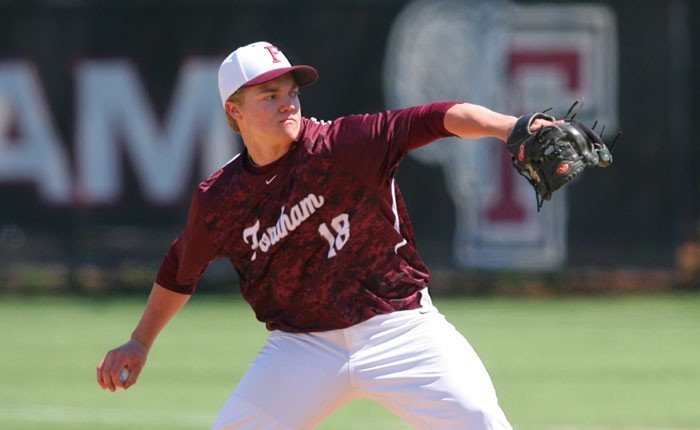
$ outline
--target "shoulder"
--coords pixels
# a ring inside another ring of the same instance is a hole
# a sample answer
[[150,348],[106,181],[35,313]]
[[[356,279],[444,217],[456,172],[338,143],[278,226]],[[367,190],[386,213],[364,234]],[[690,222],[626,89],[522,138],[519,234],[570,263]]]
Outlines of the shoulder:
[[337,120],[320,120],[313,117],[307,118],[303,116],[298,141],[303,141],[316,140],[319,136],[323,136],[327,135],[330,128]]
[[196,192],[198,196],[202,197],[208,194],[216,193],[222,185],[228,183],[230,178],[240,171],[241,167],[241,159],[240,157],[242,153],[239,153],[206,179],[199,183]]
[[302,128],[299,140],[306,143],[307,148],[311,142],[314,147],[318,147],[320,142],[328,149],[337,144],[355,140],[360,136],[367,134],[377,122],[381,120],[383,113],[377,113],[373,114],[355,114],[336,118],[332,120],[320,120],[313,117],[302,119]]
[[303,145],[306,153],[314,155],[328,155],[331,151],[331,146],[333,139],[330,138],[332,130],[338,120],[319,120],[314,117],[307,118],[303,116],[301,129],[297,141]]

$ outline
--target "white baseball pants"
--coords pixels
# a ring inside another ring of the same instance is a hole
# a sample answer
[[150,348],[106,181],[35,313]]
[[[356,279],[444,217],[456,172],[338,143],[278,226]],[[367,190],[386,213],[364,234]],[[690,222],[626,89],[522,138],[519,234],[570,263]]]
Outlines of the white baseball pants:
[[431,305],[420,309],[381,315],[346,329],[300,334],[294,334],[277,331],[271,333],[266,344],[222,409],[212,430],[273,430],[312,429],[344,404],[355,398],[363,397],[376,401],[416,428],[435,430],[513,430],[500,407],[490,377],[467,340]]

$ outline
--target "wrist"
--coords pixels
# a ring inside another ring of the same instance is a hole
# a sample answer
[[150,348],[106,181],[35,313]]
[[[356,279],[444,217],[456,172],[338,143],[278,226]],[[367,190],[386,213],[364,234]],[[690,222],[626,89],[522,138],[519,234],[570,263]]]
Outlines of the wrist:
[[498,136],[503,142],[507,142],[513,131],[516,125],[518,118],[514,116],[506,115],[503,121],[502,126],[500,130],[500,134]]
[[149,351],[152,345],[152,342],[148,342],[144,340],[135,333],[132,333],[131,338],[130,336],[130,341],[136,344],[147,351]]

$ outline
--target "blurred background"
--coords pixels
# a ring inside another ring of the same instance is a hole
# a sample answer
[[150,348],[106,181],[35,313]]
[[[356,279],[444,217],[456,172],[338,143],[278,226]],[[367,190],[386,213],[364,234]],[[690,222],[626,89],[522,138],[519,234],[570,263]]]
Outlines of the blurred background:
[[[688,0],[649,1],[559,2],[355,0],[313,1],[116,1],[2,0],[0,10],[0,290],[8,292],[64,291],[87,292],[147,288],[170,242],[182,228],[193,187],[240,151],[239,137],[228,130],[217,100],[216,71],[221,59],[238,46],[262,39],[280,45],[292,62],[313,64],[322,78],[302,95],[304,115],[327,119],[444,99],[467,100],[515,115],[548,108],[561,117],[575,100],[585,100],[577,118],[606,125],[606,141],[623,131],[612,168],[589,171],[536,213],[534,193],[511,169],[501,144],[472,142],[438,143],[407,158],[398,174],[424,257],[435,271],[437,288],[468,288],[475,273],[492,289],[503,271],[525,271],[524,279],[564,279],[569,288],[594,288],[607,273],[625,281],[625,289],[697,285],[698,250],[698,141],[690,126],[698,113],[698,21],[700,5]],[[203,282],[214,290],[235,287],[235,272],[225,263],[212,266]]]
[[[519,430],[700,429],[700,342],[700,141],[692,128],[700,112],[700,2],[689,0],[529,1],[467,0],[0,0],[0,429],[206,428],[264,341],[265,331],[238,296],[236,273],[225,260],[211,265],[190,303],[161,336],[138,385],[125,393],[100,393],[93,370],[106,351],[125,340],[138,319],[164,253],[183,227],[193,188],[241,150],[239,137],[228,128],[218,98],[216,75],[221,60],[236,47],[264,39],[279,46],[293,63],[314,65],[321,75],[317,84],[302,91],[303,115],[325,120],[440,100],[464,100],[515,115],[551,108],[550,114],[562,116],[576,100],[577,119],[596,124],[607,142],[623,133],[613,152],[615,162],[609,169],[592,169],[560,191],[537,213],[533,189],[514,172],[501,142],[445,139],[409,154],[397,173],[421,252],[433,272],[432,292],[439,307],[476,347],[490,371],[508,416]],[[337,413],[322,429],[405,429],[396,417],[365,402]]]

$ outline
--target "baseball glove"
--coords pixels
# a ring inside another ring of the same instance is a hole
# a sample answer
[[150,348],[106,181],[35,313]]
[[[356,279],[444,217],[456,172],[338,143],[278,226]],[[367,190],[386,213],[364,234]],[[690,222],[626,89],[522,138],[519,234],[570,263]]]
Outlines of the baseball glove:
[[553,117],[540,113],[533,113],[519,117],[507,141],[507,148],[511,155],[515,169],[528,180],[535,190],[538,212],[545,201],[551,200],[553,193],[580,175],[587,167],[608,167],[613,161],[611,152],[598,134],[591,128],[577,120],[564,118],[562,123],[542,127],[534,131],[530,130],[534,119],[540,118],[555,121]]

